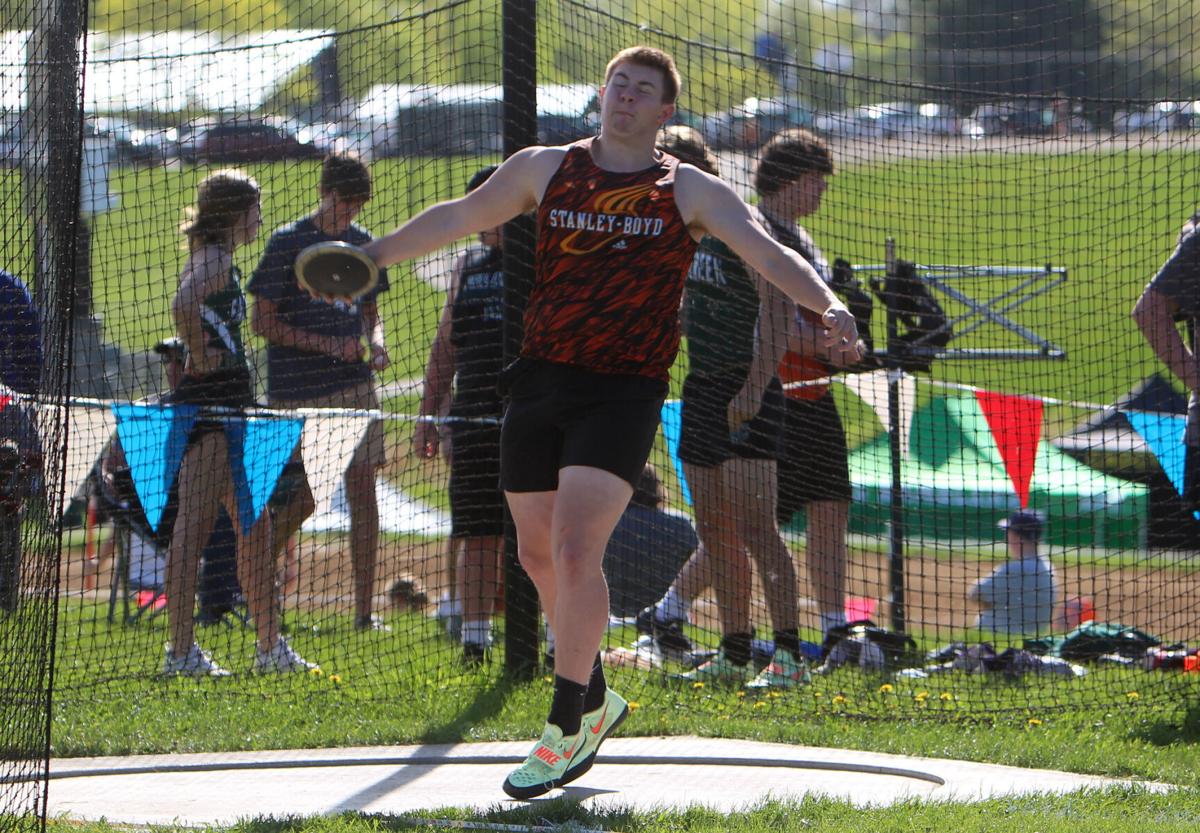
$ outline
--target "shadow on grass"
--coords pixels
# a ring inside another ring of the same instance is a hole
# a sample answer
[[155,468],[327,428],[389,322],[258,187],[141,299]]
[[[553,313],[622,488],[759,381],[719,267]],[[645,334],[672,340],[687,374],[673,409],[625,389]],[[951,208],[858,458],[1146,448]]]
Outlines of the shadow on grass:
[[446,722],[428,729],[420,737],[421,743],[452,743],[462,741],[469,729],[480,724],[502,712],[508,699],[515,690],[527,683],[503,673],[488,685],[476,692],[474,698],[451,719]]
[[1140,727],[1133,735],[1155,746],[1168,746],[1176,744],[1200,744],[1200,703],[1193,702],[1182,709],[1163,716]]

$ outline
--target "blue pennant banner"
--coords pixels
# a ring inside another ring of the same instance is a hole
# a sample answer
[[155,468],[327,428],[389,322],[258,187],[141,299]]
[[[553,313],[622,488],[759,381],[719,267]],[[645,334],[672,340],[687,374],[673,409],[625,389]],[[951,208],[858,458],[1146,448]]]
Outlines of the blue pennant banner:
[[1185,469],[1186,447],[1184,443],[1186,421],[1184,416],[1140,411],[1125,411],[1124,413],[1134,429],[1146,442],[1178,494],[1184,496],[1185,486]]
[[684,473],[682,463],[678,456],[678,450],[681,434],[681,413],[682,403],[678,400],[669,400],[663,403],[661,414],[661,421],[663,433],[669,455],[674,466],[684,501],[690,506],[692,502],[689,490]]
[[247,532],[262,513],[277,483],[301,436],[304,423],[302,418],[252,418],[228,420],[225,427],[236,494],[240,525],[243,532]]
[[185,450],[188,436],[195,421],[199,408],[193,405],[173,405],[124,403],[114,405],[112,410],[117,422],[117,434],[126,458],[138,497],[151,528],[157,532]]

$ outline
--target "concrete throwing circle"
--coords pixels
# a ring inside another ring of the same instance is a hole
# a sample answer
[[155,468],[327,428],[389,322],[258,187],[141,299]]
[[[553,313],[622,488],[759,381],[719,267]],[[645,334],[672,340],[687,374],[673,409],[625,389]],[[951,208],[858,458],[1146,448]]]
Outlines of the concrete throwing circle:
[[[409,814],[445,807],[472,807],[482,810],[513,804],[499,789],[504,777],[528,753],[529,743],[504,742],[439,745],[60,759],[51,760],[48,814],[132,824],[229,824],[240,818],[325,815],[346,812]],[[908,799],[969,801],[1004,795],[1063,792],[1130,783],[1121,780],[1052,771],[854,751],[735,740],[675,737],[667,738],[614,738],[605,744],[593,770],[566,788],[549,793],[546,799],[564,795],[599,809],[611,806],[642,811],[701,805],[729,813],[771,799],[800,799],[808,795],[824,795],[862,805],[885,805]],[[1147,784],[1150,789],[1166,789],[1165,785]]]

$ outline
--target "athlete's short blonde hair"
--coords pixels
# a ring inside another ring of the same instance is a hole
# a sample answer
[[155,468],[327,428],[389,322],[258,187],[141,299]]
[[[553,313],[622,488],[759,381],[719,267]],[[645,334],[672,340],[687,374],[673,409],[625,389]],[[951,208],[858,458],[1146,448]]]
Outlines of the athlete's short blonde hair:
[[641,45],[627,48],[617,53],[609,62],[605,71],[605,84],[607,85],[615,68],[620,64],[626,62],[641,66],[660,70],[664,78],[663,103],[675,104],[682,86],[682,80],[672,56],[662,50],[653,47]]

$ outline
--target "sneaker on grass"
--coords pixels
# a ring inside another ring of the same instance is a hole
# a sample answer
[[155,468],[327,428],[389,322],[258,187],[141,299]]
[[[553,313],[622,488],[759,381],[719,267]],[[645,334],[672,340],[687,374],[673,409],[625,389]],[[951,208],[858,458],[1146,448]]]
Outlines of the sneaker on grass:
[[743,685],[750,676],[750,664],[738,665],[727,658],[725,651],[721,650],[712,658],[688,672],[676,676],[675,679],[686,682],[716,684],[728,684]]
[[194,641],[188,651],[182,655],[176,655],[169,644],[165,645],[165,658],[163,672],[164,676],[215,677],[221,677],[230,676],[230,672],[220,666],[204,651]]
[[636,618],[636,629],[639,634],[652,636],[654,645],[664,657],[686,665],[686,659],[693,649],[692,643],[682,630],[686,620],[678,619],[661,620],[658,616],[654,605],[641,610]]
[[812,680],[807,664],[801,659],[795,659],[788,650],[778,649],[772,659],[752,681],[746,684],[747,688],[755,689],[782,688],[796,688],[807,684]]
[[291,648],[285,637],[280,636],[274,646],[266,652],[256,648],[256,655],[254,667],[257,672],[264,673],[281,673],[304,672],[315,670],[319,671],[319,667],[316,663],[308,662]]

